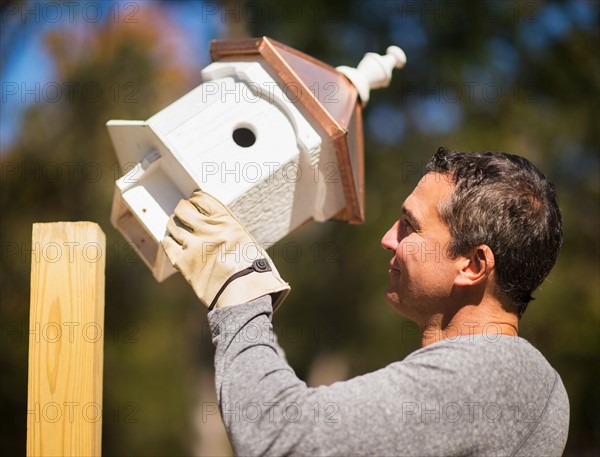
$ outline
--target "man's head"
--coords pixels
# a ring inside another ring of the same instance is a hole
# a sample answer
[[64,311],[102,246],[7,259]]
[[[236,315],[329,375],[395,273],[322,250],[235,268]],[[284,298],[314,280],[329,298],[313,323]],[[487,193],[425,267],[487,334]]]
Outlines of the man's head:
[[[532,299],[531,294],[543,281],[555,263],[562,240],[562,223],[554,187],[536,167],[524,158],[504,153],[471,153],[451,152],[441,147],[426,166],[426,175],[405,202],[404,207],[416,205],[428,211],[435,207],[436,214],[426,214],[427,219],[419,223],[429,228],[415,234],[402,232],[402,226],[406,224],[406,215],[383,237],[384,248],[397,251],[393,259],[399,266],[400,277],[404,268],[411,265],[405,264],[407,251],[419,249],[421,263],[430,263],[435,260],[434,282],[425,281],[423,288],[437,284],[445,288],[450,298],[460,292],[460,285],[476,285],[488,281],[498,300],[520,316]],[[409,299],[414,287],[410,282],[422,281],[411,274],[419,271],[406,269],[404,278],[395,285],[391,276],[388,298],[393,304],[395,299],[402,313],[402,294],[407,294]],[[433,249],[432,243],[444,243],[443,236],[447,236],[446,244],[435,246],[442,251],[439,259],[425,255]],[[424,298],[424,307],[431,298],[444,302],[443,290],[441,295],[425,296],[412,295],[414,299]],[[395,245],[392,239],[394,235],[398,241]]]
[[455,186],[451,199],[440,208],[440,216],[449,227],[451,238],[449,253],[452,257],[466,254],[477,245],[488,245],[495,256],[496,283],[499,289],[517,308],[519,317],[532,299],[531,295],[547,276],[555,263],[562,240],[562,221],[553,184],[530,162],[524,158],[506,153],[476,153],[468,154],[449,151],[441,147],[427,165],[426,173],[439,173],[450,176]]

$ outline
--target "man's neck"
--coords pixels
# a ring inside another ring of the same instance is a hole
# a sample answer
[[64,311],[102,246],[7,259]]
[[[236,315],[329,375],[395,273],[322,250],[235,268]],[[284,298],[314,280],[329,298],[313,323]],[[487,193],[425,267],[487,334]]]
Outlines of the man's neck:
[[421,331],[421,346],[425,347],[441,340],[481,334],[488,336],[495,339],[499,335],[517,336],[518,332],[518,319],[515,314],[507,312],[497,303],[481,303],[475,306],[471,305],[464,306],[450,316],[442,313],[434,315],[422,322],[420,327]]

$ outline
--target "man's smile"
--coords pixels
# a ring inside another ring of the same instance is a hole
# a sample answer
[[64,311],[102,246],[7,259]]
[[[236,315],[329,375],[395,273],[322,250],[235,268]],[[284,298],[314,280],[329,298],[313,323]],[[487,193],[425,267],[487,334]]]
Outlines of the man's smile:
[[393,258],[391,262],[390,260],[390,272],[394,271],[398,273],[400,273],[399,267],[398,269],[395,265]]

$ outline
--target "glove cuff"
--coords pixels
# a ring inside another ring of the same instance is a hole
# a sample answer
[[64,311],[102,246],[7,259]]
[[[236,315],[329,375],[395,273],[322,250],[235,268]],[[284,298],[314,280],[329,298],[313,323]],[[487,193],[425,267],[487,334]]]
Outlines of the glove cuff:
[[272,295],[273,310],[275,311],[287,296],[290,291],[290,287],[286,282],[282,280],[277,271],[273,269],[266,259],[256,259],[251,266],[232,275],[221,287],[213,299],[208,309],[210,311],[215,307],[219,308],[227,306],[242,304],[265,295]]

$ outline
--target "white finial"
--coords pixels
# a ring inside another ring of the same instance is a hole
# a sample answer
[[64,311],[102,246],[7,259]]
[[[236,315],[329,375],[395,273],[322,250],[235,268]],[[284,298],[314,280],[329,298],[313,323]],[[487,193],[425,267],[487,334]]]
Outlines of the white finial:
[[403,68],[407,60],[404,51],[400,48],[396,46],[389,46],[386,51],[386,55],[381,55],[374,53],[367,53],[356,68],[342,66],[335,68],[342,73],[354,84],[358,91],[363,106],[366,105],[369,99],[370,90],[388,86],[391,80],[392,70],[395,68]]

